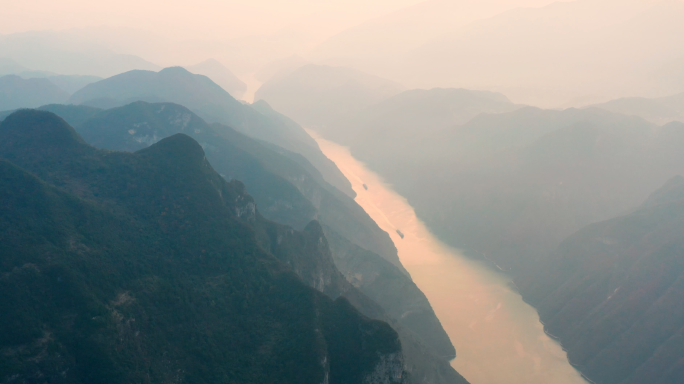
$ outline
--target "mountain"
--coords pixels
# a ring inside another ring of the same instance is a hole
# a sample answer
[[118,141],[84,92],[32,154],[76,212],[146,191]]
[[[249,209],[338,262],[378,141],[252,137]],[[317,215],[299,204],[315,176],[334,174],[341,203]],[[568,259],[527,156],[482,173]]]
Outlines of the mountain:
[[684,92],[676,95],[666,97],[649,99],[650,98],[635,97],[616,99],[605,103],[589,106],[607,110],[613,112],[628,115],[638,116],[656,124],[665,124],[674,121],[684,122]]
[[558,336],[571,362],[595,383],[650,383],[659,384],[680,382],[684,374],[682,341],[684,326],[684,308],[680,305],[684,299],[684,179],[677,175],[649,197],[645,203],[630,213],[586,226],[563,241],[540,273],[520,286],[527,300],[536,306],[547,331]]
[[[354,286],[382,307],[400,334],[406,355],[406,363],[413,366],[411,373],[414,378],[426,377],[435,382],[451,383],[455,374],[444,358],[455,357],[454,348],[426,298],[405,272],[398,260],[395,249],[389,238],[355,202],[323,181],[320,175],[314,176],[292,158],[296,155],[267,143],[257,141],[221,125],[210,126],[184,107],[170,103],[156,104],[138,102],[126,106],[98,113],[76,126],[77,131],[91,144],[105,149],[131,151],[143,149],[164,138],[179,133],[188,133],[203,146],[207,159],[226,180],[238,179],[245,183],[247,191],[254,197],[260,211],[266,218],[298,228],[305,228],[313,218],[323,223],[325,238],[330,239],[330,250],[334,263]],[[43,106],[62,115],[69,121],[84,120],[78,113],[91,113],[82,106]],[[231,135],[218,136],[216,129],[231,131]],[[395,265],[383,259],[380,254],[395,261]],[[442,378],[435,378],[435,373],[441,371]],[[376,251],[368,251],[360,245]]]
[[40,71],[32,70],[21,65],[12,59],[4,58],[0,58],[0,76],[9,75],[17,75],[25,79],[36,78],[47,78],[51,82],[67,93],[72,94],[79,89],[90,83],[101,80],[102,78],[95,76],[67,75],[59,75],[59,74],[47,71]]
[[418,336],[425,345],[432,348],[441,356],[450,360],[456,357],[456,352],[425,296],[412,280],[395,268],[386,260],[367,250],[362,248],[341,236],[329,227],[324,226],[324,231],[330,245],[333,258],[337,267],[346,277],[349,282],[370,298],[381,305],[388,315]]
[[290,74],[299,68],[312,63],[298,55],[293,55],[283,59],[273,61],[259,69],[254,75],[255,79],[263,83],[275,77],[285,76]]
[[189,71],[196,74],[207,76],[238,100],[240,99],[247,90],[247,85],[232,73],[231,71],[218,61],[214,59],[209,59],[207,60],[192,66],[184,67]]
[[328,182],[350,196],[355,196],[348,181],[331,161],[321,153],[316,142],[298,125],[290,122],[283,116],[262,105],[260,108],[269,110],[268,114],[261,113],[251,106],[240,103],[227,92],[204,75],[195,75],[180,67],[171,67],[158,72],[146,71],[130,71],[89,85],[71,96],[69,103],[90,105],[107,109],[128,104],[135,101],[161,102],[165,101],[184,105],[207,121],[225,124],[249,136],[272,143],[291,151],[301,154],[318,169]]
[[102,111],[102,109],[87,106],[73,105],[50,104],[36,108],[43,111],[51,112],[57,115],[63,119],[74,128],[79,126],[89,119]]
[[4,58],[0,58],[0,76],[15,74],[26,71],[29,69],[9,58]]
[[403,146],[409,145],[422,138],[437,134],[446,129],[456,125],[464,124],[480,114],[509,112],[522,107],[514,104],[505,95],[486,91],[475,91],[463,89],[451,89],[436,88],[428,90],[417,89],[405,91],[364,109],[358,113],[339,119],[328,125],[315,128],[321,135],[333,141],[354,147],[357,151],[364,150],[375,153],[390,152],[401,152]]
[[7,331],[0,338],[4,356],[0,375],[18,380],[45,380],[61,382],[183,381],[212,382],[219,380],[250,382],[405,382],[401,345],[396,333],[385,323],[362,316],[343,298],[330,298],[345,280],[333,266],[320,226],[313,221],[302,233],[262,219],[240,181],[225,182],[209,165],[199,144],[185,134],[174,135],[134,154],[99,150],[87,145],[70,126],[51,112],[24,110],[10,115],[0,126],[0,171],[3,181],[0,225],[4,234],[13,234],[2,241],[0,316]]
[[650,192],[675,174],[684,173],[684,160],[681,149],[684,145],[684,125],[676,123],[658,127],[639,118],[620,115],[597,109],[544,110],[527,107],[506,113],[480,115],[465,124],[451,127],[426,137],[409,137],[393,150],[373,149],[374,141],[365,146],[350,145],[352,154],[377,172],[411,203],[420,218],[445,242],[496,263],[501,268],[520,278],[542,261],[565,238],[585,225],[610,218],[638,206]]
[[68,31],[57,32],[53,31],[30,31],[28,32],[0,35],[0,57],[11,59],[33,70],[40,71],[46,71],[66,75],[85,75],[103,77],[107,77],[135,69],[146,70],[159,70],[158,66],[134,55],[123,54],[104,48],[100,45],[88,41],[88,35],[74,36]]
[[366,107],[402,91],[403,87],[397,83],[364,73],[351,68],[309,64],[301,67],[286,75],[275,77],[263,84],[255,95],[255,100],[265,100],[276,110],[292,118],[299,123],[310,128],[327,124],[336,119],[357,112]]
[[577,0],[573,1],[432,0],[422,2],[381,18],[368,21],[345,31],[323,43],[310,54],[310,61],[349,66],[396,81],[410,88],[457,87],[503,92],[516,102],[547,108],[570,107],[597,103],[629,95],[656,97],[683,92],[681,66],[684,53],[678,36],[684,33],[680,21],[684,15],[684,4],[678,0]]
[[15,75],[8,75],[0,77],[0,110],[11,110],[19,108],[33,108],[41,105],[53,103],[62,103],[68,99],[69,95],[64,91],[46,79],[24,79]]
[[[51,82],[67,93],[72,94],[89,84],[102,80],[102,77],[92,76],[66,75],[51,75],[46,77]],[[18,75],[25,78],[39,77],[31,72],[23,72]]]

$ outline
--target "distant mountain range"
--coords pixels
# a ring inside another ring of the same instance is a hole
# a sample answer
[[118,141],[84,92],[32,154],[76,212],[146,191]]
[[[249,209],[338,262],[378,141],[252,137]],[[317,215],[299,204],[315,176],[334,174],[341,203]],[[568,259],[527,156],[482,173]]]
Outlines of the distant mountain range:
[[367,21],[342,32],[316,47],[311,54],[311,59],[333,65],[347,65],[377,74],[384,73],[397,74],[397,69],[402,67],[402,62],[408,54],[422,45],[446,33],[480,20],[490,18],[506,11],[520,7],[544,6],[554,1],[550,0],[529,0],[525,1],[497,0],[427,0],[386,15]]
[[56,103],[63,103],[69,98],[69,94],[49,80],[42,78],[35,78],[27,79],[14,75],[7,75],[0,77],[0,111],[11,110],[22,108],[34,108],[45,104]]
[[403,90],[402,86],[391,81],[367,74],[351,68],[308,64],[280,76],[274,77],[262,85],[255,95],[255,100],[265,100],[277,111],[286,115],[301,124],[308,127],[314,127],[328,124],[336,119],[359,111],[388,97],[396,95]]
[[[494,262],[519,278],[549,254],[566,237],[589,223],[607,219],[637,206],[649,193],[675,174],[684,173],[684,160],[681,149],[684,145],[681,126],[676,123],[658,127],[637,117],[629,117],[597,109],[554,111],[514,105],[499,96],[463,91],[450,91],[461,95],[454,108],[446,108],[450,103],[440,104],[428,97],[410,99],[413,103],[404,103],[401,95],[378,104],[333,126],[330,134],[343,144],[350,146],[352,153],[391,183],[415,207],[418,214],[442,240]],[[422,90],[415,95],[430,94]],[[472,118],[465,123],[454,123]]]
[[192,66],[184,67],[189,71],[196,74],[207,76],[229,93],[236,99],[240,99],[247,89],[246,84],[237,77],[226,67],[215,59],[209,59],[207,60]]
[[587,105],[629,94],[655,97],[684,92],[681,69],[684,52],[679,38],[683,33],[684,3],[676,0],[598,0],[509,2],[505,1],[455,1],[434,0],[425,2],[378,20],[372,20],[342,33],[317,48],[312,54],[311,60],[336,65],[347,65],[397,81],[411,88],[454,87],[491,90],[505,93],[516,102],[547,108]]
[[457,125],[463,124],[483,113],[499,113],[513,111],[524,106],[514,104],[504,95],[492,92],[460,89],[435,88],[428,90],[420,89],[405,91],[366,108],[357,113],[344,117],[324,126],[316,127],[317,131],[325,137],[341,143],[352,144],[358,151],[362,146],[369,152],[395,151],[402,152],[402,146],[425,138]]
[[520,285],[526,299],[537,307],[547,330],[559,337],[569,357],[593,382],[609,384],[617,383],[626,384],[649,383],[660,384],[681,382],[684,372],[682,361],[684,354],[684,234],[684,178],[678,175],[667,182],[636,209],[629,213],[586,226],[562,242],[543,269]]
[[[13,75],[21,77],[23,79],[46,79],[58,87],[63,91],[70,95],[76,91],[82,88],[87,84],[101,80],[102,78],[94,76],[68,75],[60,75],[52,72],[31,70],[19,64],[14,60],[6,58],[0,58],[0,76]],[[21,105],[17,102],[17,107],[34,107],[37,105]],[[28,90],[25,92],[34,92]]]
[[665,124],[674,121],[684,122],[684,93],[671,96],[651,99],[639,97],[621,98],[604,103],[591,106],[617,113],[634,116],[638,116],[659,125]]
[[157,70],[161,68],[135,55],[121,54],[89,44],[77,42],[52,31],[35,31],[6,35],[0,35],[0,57],[11,59],[33,70],[51,72],[66,75],[85,75],[103,77],[107,77],[135,69],[148,70]]
[[109,108],[125,105],[135,101],[162,102],[173,102],[186,106],[207,121],[225,124],[246,135],[272,143],[302,155],[318,169],[326,180],[342,191],[353,197],[354,193],[349,183],[333,163],[322,154],[315,141],[298,125],[284,116],[274,111],[264,102],[251,105],[246,105],[240,102],[206,76],[195,75],[180,67],[171,67],[158,72],[146,71],[130,71],[89,85],[72,95],[68,103],[88,105],[103,108]]

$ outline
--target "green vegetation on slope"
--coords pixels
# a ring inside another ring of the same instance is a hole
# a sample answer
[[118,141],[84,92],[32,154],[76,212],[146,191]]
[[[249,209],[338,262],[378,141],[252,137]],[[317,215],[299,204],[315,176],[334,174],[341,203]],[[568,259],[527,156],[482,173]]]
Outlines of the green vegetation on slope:
[[62,120],[49,112],[19,111],[8,117],[0,128],[0,170],[2,175],[0,212],[3,240],[0,244],[1,321],[9,332],[3,332],[0,341],[3,357],[0,370],[2,380],[43,380],[66,383],[121,382],[229,382],[318,383],[358,383],[372,377],[385,382],[402,382],[402,353],[396,333],[385,323],[364,318],[342,298],[334,301],[304,284],[285,264],[260,245],[255,227],[260,217],[240,181],[225,182],[209,165],[200,146],[186,135],[175,135],[134,154],[98,150],[89,146]]
[[[224,178],[241,180],[266,218],[301,229],[305,227],[309,244],[318,244],[322,233],[311,229],[310,220],[316,218],[324,224],[333,227],[352,241],[396,258],[396,250],[389,239],[353,200],[328,185],[310,164],[300,156],[268,143],[257,141],[221,125],[208,126],[204,121],[182,106],[169,103],[152,104],[138,102],[99,113],[76,128],[90,144],[113,150],[135,151],[165,137],[182,132],[189,134],[203,146],[207,159]],[[446,383],[455,382],[459,377],[442,357],[450,358],[455,355],[454,349],[425,297],[406,274],[376,254],[361,248],[344,239],[345,247],[331,246],[332,257],[337,268],[348,267],[343,271],[347,278],[362,276],[369,282],[382,281],[389,284],[370,284],[370,291],[363,286],[357,287],[378,304],[359,296],[355,289],[345,281],[339,281],[332,270],[335,266],[322,264],[311,258],[300,260],[288,250],[288,239],[294,241],[286,228],[271,225],[261,232],[264,246],[280,259],[295,262],[291,265],[306,282],[334,298],[343,295],[368,317],[390,321],[401,335],[407,363],[411,365],[413,378]],[[348,247],[353,247],[353,252],[358,261],[368,260],[347,265],[341,263],[349,252]],[[325,237],[333,236],[331,227],[326,227]],[[214,130],[223,130],[223,136],[215,135]],[[69,106],[65,109],[78,109],[83,107]],[[319,259],[331,259],[330,254]],[[73,117],[77,112],[64,114]],[[316,276],[328,276],[322,280]]]

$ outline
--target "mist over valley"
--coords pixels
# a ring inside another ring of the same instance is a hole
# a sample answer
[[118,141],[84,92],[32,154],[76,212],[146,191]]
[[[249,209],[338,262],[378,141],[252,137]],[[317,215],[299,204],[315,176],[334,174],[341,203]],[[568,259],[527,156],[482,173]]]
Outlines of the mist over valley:
[[684,381],[684,57],[684,3],[680,0],[463,0],[237,1],[45,2],[30,0],[0,6],[0,279],[0,383],[110,383],[517,384],[678,384]]

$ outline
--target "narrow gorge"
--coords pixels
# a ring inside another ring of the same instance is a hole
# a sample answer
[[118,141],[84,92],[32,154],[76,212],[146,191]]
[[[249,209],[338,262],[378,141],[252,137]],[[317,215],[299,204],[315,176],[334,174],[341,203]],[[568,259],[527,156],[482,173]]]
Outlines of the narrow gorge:
[[411,206],[376,174],[351,155],[348,149],[310,132],[326,156],[332,160],[349,180],[357,194],[356,200],[384,231],[390,234],[399,252],[400,260],[419,288],[425,293],[456,349],[457,357],[450,364],[472,384],[586,384],[579,372],[569,364],[566,354],[557,342],[545,334],[536,310],[524,302],[507,275],[498,272],[491,266],[464,256],[459,250],[449,247],[437,239],[415,214]]

